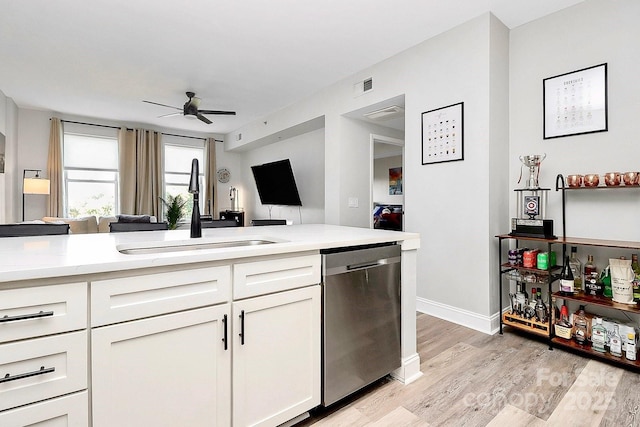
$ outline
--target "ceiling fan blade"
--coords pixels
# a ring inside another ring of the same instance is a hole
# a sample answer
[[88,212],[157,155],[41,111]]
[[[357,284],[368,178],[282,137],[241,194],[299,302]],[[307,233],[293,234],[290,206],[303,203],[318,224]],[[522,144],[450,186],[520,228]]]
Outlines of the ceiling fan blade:
[[162,104],[150,101],[143,100],[142,102],[143,102],[156,105],[167,107],[179,110],[183,110],[180,108],[164,104]]
[[223,115],[236,115],[236,112],[234,111],[228,111],[210,110],[199,110],[199,113],[204,114]]
[[211,122],[209,119],[202,115],[203,114],[198,113],[196,117],[200,120],[206,123],[207,124],[212,124],[212,120]]
[[171,113],[159,116],[157,117],[160,118],[175,116],[182,115],[184,114],[181,112],[174,112],[176,113]]

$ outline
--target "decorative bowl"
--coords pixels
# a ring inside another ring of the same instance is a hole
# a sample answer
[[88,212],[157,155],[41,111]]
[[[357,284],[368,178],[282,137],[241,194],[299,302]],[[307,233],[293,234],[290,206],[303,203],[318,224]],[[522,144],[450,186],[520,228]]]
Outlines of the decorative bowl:
[[585,187],[594,187],[598,186],[599,182],[599,175],[597,174],[588,174],[584,176],[584,183]]
[[604,177],[605,183],[608,186],[616,186],[620,185],[621,181],[621,176],[619,172],[607,172],[609,173],[605,173]]
[[626,185],[635,186],[633,185],[638,185],[640,181],[640,173],[638,172],[625,172],[623,176],[624,184]]
[[581,175],[568,175],[567,178],[567,183],[568,187],[574,188],[581,187],[583,182],[583,176]]

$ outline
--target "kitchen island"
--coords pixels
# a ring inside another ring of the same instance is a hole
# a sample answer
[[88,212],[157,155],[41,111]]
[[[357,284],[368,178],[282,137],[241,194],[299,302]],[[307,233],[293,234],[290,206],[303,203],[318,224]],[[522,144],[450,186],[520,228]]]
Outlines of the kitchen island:
[[415,324],[416,254],[420,242],[418,234],[327,225],[284,226],[204,229],[202,238],[190,240],[188,230],[11,238],[0,239],[0,377],[0,425],[25,425],[63,419],[70,425],[84,426],[141,425],[257,425],[274,426],[295,419],[320,403],[320,250],[395,242],[401,245],[401,366],[391,375],[407,384],[420,376]]

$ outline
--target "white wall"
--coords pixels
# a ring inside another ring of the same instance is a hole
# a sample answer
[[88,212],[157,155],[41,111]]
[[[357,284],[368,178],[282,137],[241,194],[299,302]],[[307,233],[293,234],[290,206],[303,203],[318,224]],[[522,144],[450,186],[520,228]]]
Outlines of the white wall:
[[[24,169],[34,169],[43,171],[41,177],[47,177],[48,142],[50,130],[50,121],[51,113],[46,111],[20,109],[18,113],[18,135],[19,141],[17,155],[17,161],[19,173],[18,179],[14,183],[14,190],[20,201],[18,221],[22,219],[22,175]],[[25,220],[41,219],[46,213],[48,197],[44,195],[25,195],[24,204]]]
[[5,171],[4,184],[5,194],[4,199],[6,204],[4,221],[9,222],[17,221],[21,216],[20,205],[12,201],[18,200],[21,195],[21,190],[15,190],[20,188],[22,180],[21,171],[18,165],[18,109],[14,101],[10,98],[6,98],[5,123]]
[[[307,223],[323,223],[325,216],[324,193],[325,170],[324,165],[324,130],[320,129],[243,153],[241,166],[242,184],[238,186],[241,207],[245,207],[245,221],[248,226],[252,219],[269,219],[269,207],[261,205],[250,166],[256,165],[279,160],[290,159],[291,164],[303,207],[283,206],[272,206],[271,211],[271,218],[291,220],[294,224]],[[326,207],[330,212],[332,207]]]
[[[589,0],[511,31],[510,92],[510,188],[522,187],[517,183],[520,167],[518,156],[525,154],[547,154],[540,171],[540,186],[551,188],[549,212],[555,223],[556,234],[562,235],[561,218],[561,193],[555,191],[556,175],[636,171],[640,170],[640,145],[637,140],[640,133],[640,98],[638,42],[640,38],[640,2],[636,0],[619,0],[613,1]],[[605,132],[543,140],[542,131],[542,81],[546,78],[596,65],[608,62],[608,102],[609,130]],[[574,236],[622,240],[639,241],[640,190],[621,191],[572,192],[567,194],[567,235]],[[511,215],[515,213],[515,201],[512,194]]]

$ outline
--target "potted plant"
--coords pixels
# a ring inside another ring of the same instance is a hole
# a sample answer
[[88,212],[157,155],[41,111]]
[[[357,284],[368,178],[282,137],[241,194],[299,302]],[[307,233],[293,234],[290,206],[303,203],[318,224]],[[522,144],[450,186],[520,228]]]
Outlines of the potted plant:
[[160,198],[166,208],[165,214],[168,225],[168,230],[173,230],[177,228],[179,222],[184,216],[184,207],[187,201],[182,199],[181,195],[172,196],[168,194],[167,200]]

